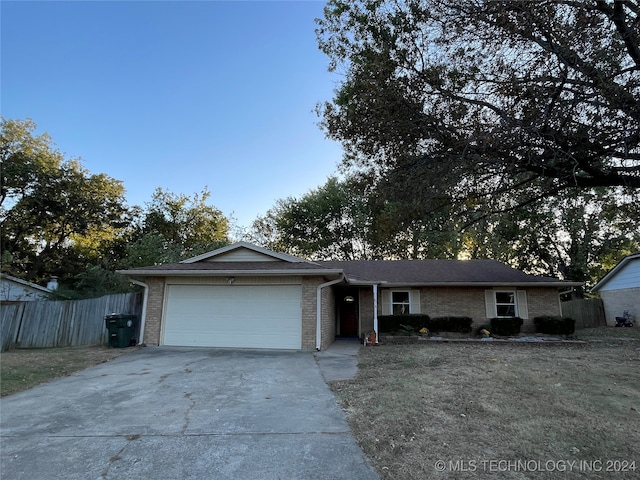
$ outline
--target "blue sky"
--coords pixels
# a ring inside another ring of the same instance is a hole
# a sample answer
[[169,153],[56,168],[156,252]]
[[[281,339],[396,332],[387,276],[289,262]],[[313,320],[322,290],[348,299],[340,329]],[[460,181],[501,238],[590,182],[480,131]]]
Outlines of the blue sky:
[[108,1],[29,2],[1,1],[1,114],[8,119],[32,119],[39,127],[38,133],[47,132],[67,158],[80,158],[90,173],[105,173],[123,182],[130,205],[144,205],[157,187],[191,195],[207,186],[212,194],[209,202],[228,216],[233,214],[240,226],[247,226],[280,198],[298,196],[318,186],[334,173],[341,158],[341,146],[325,138],[313,109],[318,102],[330,100],[338,79],[327,71],[328,59],[317,49],[314,18],[322,16],[323,1],[198,1],[194,2]]

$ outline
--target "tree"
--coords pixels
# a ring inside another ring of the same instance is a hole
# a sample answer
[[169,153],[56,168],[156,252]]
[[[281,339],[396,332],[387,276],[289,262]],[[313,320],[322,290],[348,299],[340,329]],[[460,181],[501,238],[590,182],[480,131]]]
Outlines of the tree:
[[[431,204],[412,204],[400,194],[394,197],[378,196],[380,190],[371,190],[360,178],[348,177],[342,181],[332,177],[321,187],[311,190],[301,197],[278,200],[275,206],[253,223],[253,235],[247,239],[271,249],[313,259],[339,259],[344,260],[426,258],[493,258],[529,273],[585,282],[588,289],[624,256],[640,249],[640,204],[627,201],[620,192],[601,187],[578,195],[570,191],[526,205],[509,215],[484,211],[494,207],[483,202],[468,203],[463,211],[452,207],[448,197],[441,198]],[[481,218],[462,231],[459,226],[469,223],[469,218]],[[513,198],[509,203],[516,204],[519,199]]]
[[206,203],[210,195],[208,190],[190,197],[158,189],[144,209],[126,206],[123,183],[104,174],[92,174],[81,166],[80,160],[66,160],[47,134],[35,135],[36,125],[30,120],[3,120],[0,141],[0,158],[2,162],[2,188],[0,192],[0,206],[2,269],[22,278],[38,282],[53,274],[60,276],[62,286],[58,296],[73,298],[125,291],[130,287],[125,279],[114,273],[115,269],[177,261],[228,244],[228,221],[220,211]]
[[221,211],[206,203],[211,194],[206,188],[199,194],[195,193],[192,197],[182,194],[175,194],[158,187],[144,210],[139,212],[139,222],[126,247],[125,257],[120,263],[120,267],[125,268],[175,262],[227,245],[228,241],[229,222]]
[[21,198],[31,192],[41,184],[44,176],[53,174],[60,166],[63,160],[62,156],[53,145],[51,139],[46,133],[38,136],[33,136],[37,127],[32,120],[5,120],[3,117],[0,121],[0,155],[1,171],[0,198],[0,214],[4,217],[8,208],[7,204],[13,205]]
[[93,237],[99,231],[103,237],[126,227],[129,221],[122,183],[104,174],[91,174],[81,166],[79,160],[66,160],[54,147],[49,137],[45,135],[33,136],[36,126],[32,121],[2,121],[1,149],[3,178],[1,221],[2,268],[31,281],[41,281],[53,273],[61,276],[62,280],[70,279],[85,269],[87,263],[99,261],[100,253],[89,246],[99,244]]
[[184,258],[182,254],[182,249],[180,245],[174,245],[165,239],[161,234],[153,232],[143,233],[133,241],[126,244],[123,255],[118,263],[118,267],[123,269],[178,262]]
[[[391,0],[328,1],[323,19],[318,20],[317,33],[320,49],[330,57],[330,69],[343,68],[344,78],[332,102],[317,107],[328,136],[343,143],[346,165],[369,173],[376,180],[387,178],[389,186],[398,178],[413,178],[416,203],[447,196],[459,204],[480,199],[491,201],[498,211],[510,211],[563,191],[588,192],[597,187],[620,187],[637,202],[640,178],[640,4],[634,0],[552,0],[541,2],[522,0],[408,0],[401,2]],[[508,201],[498,201],[506,194]]]
[[48,295],[49,299],[54,300],[72,300],[88,298],[94,298],[106,295],[118,293],[129,293],[133,291],[140,290],[139,287],[132,285],[126,277],[111,270],[106,269],[102,266],[88,264],[85,269],[67,281],[56,290]]
[[298,199],[292,197],[277,201],[275,206],[263,217],[259,217],[253,224],[254,235],[252,239],[268,248],[308,258],[342,260],[366,259],[376,255],[371,248],[371,217],[368,206],[366,194],[361,185],[349,180],[341,181],[331,176],[324,185],[310,191]]
[[483,216],[483,220],[475,223],[462,235],[463,255],[472,258],[492,258],[502,261],[527,272],[585,282],[587,287],[591,286],[625,255],[640,249],[640,205],[627,204],[618,193],[604,188],[598,188],[577,196],[570,192],[558,197],[539,201],[518,210],[516,214]]

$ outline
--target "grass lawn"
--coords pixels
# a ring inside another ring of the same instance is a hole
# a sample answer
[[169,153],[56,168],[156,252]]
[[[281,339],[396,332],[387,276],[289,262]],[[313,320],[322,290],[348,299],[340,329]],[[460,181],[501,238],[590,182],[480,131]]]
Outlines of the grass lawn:
[[640,478],[640,328],[604,328],[579,330],[573,338],[589,342],[583,346],[525,344],[461,343],[426,342],[414,345],[383,346],[360,349],[359,372],[355,380],[331,383],[360,445],[383,479],[472,478]]
[[105,362],[133,350],[132,348],[120,349],[113,349],[102,346],[92,346],[88,347],[27,349],[18,349],[0,353],[0,395],[4,396],[28,389],[38,384],[57,378],[69,375],[75,372],[97,364]]

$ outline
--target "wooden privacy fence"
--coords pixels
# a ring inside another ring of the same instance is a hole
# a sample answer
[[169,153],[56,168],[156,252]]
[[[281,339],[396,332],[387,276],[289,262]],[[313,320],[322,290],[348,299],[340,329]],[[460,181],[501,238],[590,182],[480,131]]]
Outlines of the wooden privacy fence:
[[110,295],[91,299],[68,301],[32,301],[0,305],[1,326],[0,331],[0,351],[5,351],[15,347],[24,348],[65,347],[87,345],[99,345],[108,343],[108,331],[105,326],[104,317],[111,313],[136,314],[140,319],[141,309],[141,294],[131,293]]
[[591,299],[587,299],[573,300],[561,303],[562,316],[573,318],[576,321],[575,328],[589,328],[602,326],[606,326],[606,321],[603,302],[600,298],[595,298]]

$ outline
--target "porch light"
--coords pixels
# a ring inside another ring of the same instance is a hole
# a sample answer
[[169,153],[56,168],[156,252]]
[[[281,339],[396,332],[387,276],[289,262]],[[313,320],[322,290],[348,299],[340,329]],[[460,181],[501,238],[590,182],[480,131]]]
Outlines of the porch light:
[[354,297],[349,295],[347,296],[345,296],[343,300],[344,302],[351,303],[355,301]]

